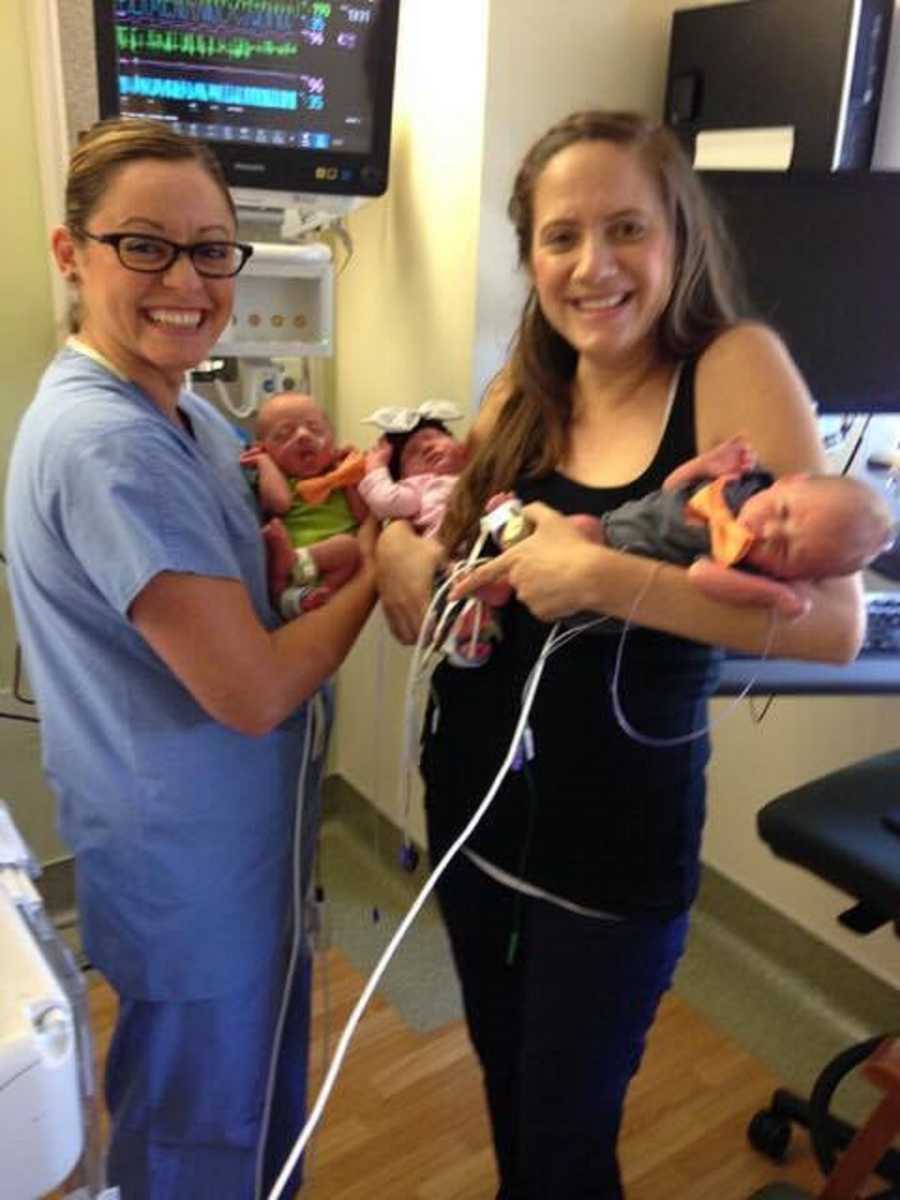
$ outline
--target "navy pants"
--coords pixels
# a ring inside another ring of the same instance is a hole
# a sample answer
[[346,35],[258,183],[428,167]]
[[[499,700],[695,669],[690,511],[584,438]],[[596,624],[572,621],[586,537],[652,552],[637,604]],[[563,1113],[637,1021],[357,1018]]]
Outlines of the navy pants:
[[[108,1055],[105,1088],[111,1125],[108,1164],[109,1183],[120,1187],[123,1200],[253,1200],[257,1158],[270,1063],[284,993],[288,951],[283,960],[260,972],[252,982],[211,1000],[155,1002],[120,995],[118,1020]],[[312,959],[307,937],[302,937],[283,1025],[263,1162],[263,1198],[272,1188],[305,1123],[306,1112]],[[309,894],[320,816],[323,747],[317,748],[310,763],[305,783],[299,844],[299,895]],[[330,725],[332,706],[330,686],[322,689],[324,730]],[[282,1194],[288,1200],[300,1186],[300,1165]],[[271,913],[270,920],[284,922],[289,939],[292,914]],[[242,947],[235,944],[235,963],[240,964]]]
[[522,895],[495,881],[461,853],[450,865],[436,888],[461,982],[468,1028],[482,1066],[501,1185],[497,1200],[622,1200],[616,1147],[626,1089],[642,1057],[646,1035],[683,949],[689,918],[606,920],[576,914],[546,901]]
[[[275,1026],[282,995],[282,972],[273,971],[230,994],[203,1001],[156,1003],[120,997],[119,1015],[107,1062],[106,1097],[112,1121],[108,1165],[109,1184],[118,1185],[125,1200],[253,1200],[257,1150]],[[265,1158],[265,1196],[278,1175],[305,1121],[311,960],[307,952],[299,959],[282,1038]],[[299,1177],[282,1195],[289,1198],[299,1186]]]

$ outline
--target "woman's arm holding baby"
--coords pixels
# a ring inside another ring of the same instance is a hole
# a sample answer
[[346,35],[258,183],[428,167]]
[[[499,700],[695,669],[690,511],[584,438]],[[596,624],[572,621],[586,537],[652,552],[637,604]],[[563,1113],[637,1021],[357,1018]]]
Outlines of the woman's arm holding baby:
[[[473,593],[486,584],[505,577],[539,619],[549,622],[586,608],[688,638],[728,647],[747,653],[760,653],[771,636],[771,615],[765,610],[709,598],[695,587],[685,568],[658,563],[592,543],[562,516],[537,503],[524,509],[534,526],[534,533],[473,573],[453,590],[452,597]],[[759,326],[740,326],[720,336],[699,360],[697,375],[697,442],[700,453],[743,433],[776,476],[798,471],[821,471],[824,464],[807,391],[779,339]],[[772,655],[830,662],[848,662],[858,653],[864,618],[859,578],[851,576],[795,586],[808,605],[803,617],[779,622],[771,639]]]
[[382,533],[379,539],[376,558],[377,582],[380,600],[387,620],[393,634],[402,644],[413,644],[416,640],[431,599],[434,574],[445,558],[445,552],[438,538],[420,537],[406,521],[393,521]]

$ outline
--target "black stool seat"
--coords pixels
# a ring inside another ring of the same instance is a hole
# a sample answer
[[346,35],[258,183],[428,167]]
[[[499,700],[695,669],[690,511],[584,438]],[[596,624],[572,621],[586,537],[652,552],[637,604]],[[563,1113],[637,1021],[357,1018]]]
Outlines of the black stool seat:
[[[758,831],[775,855],[807,870],[854,898],[855,904],[837,919],[861,935],[892,921],[900,935],[900,749],[866,759],[806,784],[772,800],[758,813]],[[775,1160],[782,1158],[789,1142],[791,1121],[809,1127],[822,1174],[830,1176],[839,1152],[852,1143],[858,1131],[828,1113],[828,1101],[838,1082],[849,1069],[867,1060],[881,1040],[876,1038],[845,1051],[823,1069],[809,1102],[784,1089],[776,1090],[769,1108],[756,1114],[747,1130],[750,1142]],[[888,1149],[879,1162],[868,1167],[892,1184],[900,1183],[900,1154]],[[797,1200],[808,1193],[779,1182],[754,1193],[752,1200]]]
[[837,771],[784,794],[768,803],[758,814],[758,828],[762,838],[777,856],[801,866],[858,900],[857,916],[870,914],[875,923],[861,926],[848,916],[845,921],[860,932],[900,917],[900,832],[893,829],[891,814],[900,815],[900,750],[894,750]]

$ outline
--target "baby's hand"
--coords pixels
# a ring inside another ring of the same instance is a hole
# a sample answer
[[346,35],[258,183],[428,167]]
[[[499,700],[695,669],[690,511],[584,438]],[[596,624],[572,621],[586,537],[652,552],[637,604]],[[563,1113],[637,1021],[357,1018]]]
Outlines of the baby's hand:
[[485,512],[492,512],[501,505],[516,498],[515,493],[511,491],[496,493],[489,498],[485,505]]
[[752,470],[757,466],[757,455],[749,440],[743,435],[738,434],[682,464],[670,473],[663,482],[663,491],[672,492],[703,480],[724,475],[739,475]]
[[245,449],[241,454],[239,460],[240,465],[245,466],[255,464],[268,457],[266,450],[261,445],[253,444]]
[[386,438],[382,438],[365,453],[365,465],[367,473],[377,469],[387,467],[391,457],[392,449]]
[[758,461],[756,453],[751,443],[745,436],[738,434],[728,439],[702,456],[705,464],[706,473],[713,477],[724,474],[742,474],[756,468]]

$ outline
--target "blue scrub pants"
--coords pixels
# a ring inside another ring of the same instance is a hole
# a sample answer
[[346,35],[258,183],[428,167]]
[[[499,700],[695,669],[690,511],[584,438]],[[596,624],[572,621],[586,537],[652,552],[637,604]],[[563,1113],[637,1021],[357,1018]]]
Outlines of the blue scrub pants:
[[[284,958],[232,992],[201,1001],[153,1002],[120,995],[118,1020],[107,1059],[106,1097],[111,1123],[108,1171],[110,1185],[119,1185],[123,1200],[253,1200],[257,1157],[272,1050],[282,1002],[289,954],[286,946]],[[306,936],[301,941],[283,1027],[265,1148],[262,1197],[267,1196],[304,1125],[306,1115],[312,960]],[[308,895],[320,817],[320,783],[323,758],[320,754],[308,767],[300,834],[300,895]],[[301,1185],[302,1160],[282,1194],[288,1200]],[[323,688],[325,729],[331,724],[331,692]],[[240,962],[241,946],[235,945],[235,959]]]
[[[120,1187],[123,1200],[252,1200],[258,1143],[274,1032],[282,997],[283,973],[274,969],[233,993],[213,999],[179,1003],[154,1003],[120,997],[119,1017],[107,1061],[106,1098],[112,1120],[108,1166],[109,1183]],[[266,1149],[265,1196],[280,1172],[305,1120],[311,960],[306,952],[298,960],[281,1046]],[[282,1195],[290,1198],[299,1186],[299,1173]]]
[[[643,1053],[646,1035],[683,950],[688,921],[686,913],[671,919],[640,918],[612,921],[579,915],[543,900],[522,895],[495,881],[460,853],[450,865],[436,888],[461,982],[469,1032],[481,1062],[501,1184],[497,1200],[620,1200],[623,1196],[616,1151],[625,1093]],[[435,862],[443,848],[432,847]]]
[[[108,1165],[109,1184],[121,1187],[122,1200],[253,1200],[257,1156],[272,1049],[284,991],[288,953],[282,959],[233,992],[202,1001],[152,1002],[120,995],[118,1020],[108,1055],[105,1088],[111,1126]],[[283,1027],[265,1148],[262,1195],[267,1197],[305,1123],[309,1044],[312,959],[307,939],[302,937]],[[300,896],[308,895],[320,821],[323,750],[307,767],[300,835]],[[333,708],[331,687],[322,688],[324,731],[330,727]],[[281,1196],[289,1200],[300,1186],[302,1160]],[[285,913],[286,937],[290,936],[290,919]],[[235,945],[235,960],[240,962],[241,946]]]

